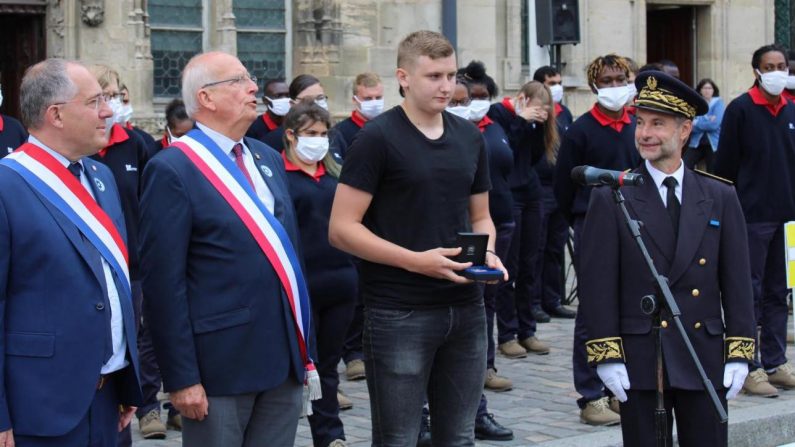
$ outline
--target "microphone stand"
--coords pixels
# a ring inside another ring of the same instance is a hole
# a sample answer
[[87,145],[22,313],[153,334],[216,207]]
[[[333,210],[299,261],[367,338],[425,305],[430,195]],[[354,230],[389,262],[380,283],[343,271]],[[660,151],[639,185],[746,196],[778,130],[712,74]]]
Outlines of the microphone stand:
[[641,302],[641,308],[643,312],[653,317],[653,334],[655,338],[656,354],[656,373],[657,403],[655,411],[655,423],[656,445],[660,447],[666,446],[667,430],[667,416],[664,401],[663,367],[662,346],[661,317],[662,306],[666,308],[670,313],[677,328],[698,371],[704,387],[711,399],[721,423],[726,423],[728,419],[727,413],[720,401],[713,385],[707,376],[681,321],[681,313],[669,287],[667,278],[659,274],[643,241],[640,232],[640,222],[630,216],[625,205],[625,200],[617,184],[612,189],[614,200],[621,210],[629,230],[636,242],[654,279],[656,294],[642,297]]

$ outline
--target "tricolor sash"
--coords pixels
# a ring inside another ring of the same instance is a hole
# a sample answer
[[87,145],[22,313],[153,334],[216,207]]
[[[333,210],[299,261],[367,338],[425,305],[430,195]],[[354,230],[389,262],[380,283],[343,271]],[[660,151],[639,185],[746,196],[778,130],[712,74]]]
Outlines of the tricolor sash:
[[320,398],[319,381],[315,367],[308,351],[310,322],[311,313],[307,288],[295,250],[283,226],[264,205],[238,166],[220,149],[216,143],[199,129],[194,129],[172,143],[172,146],[182,151],[221,196],[240,219],[262,251],[275,271],[287,296],[291,310],[300,352],[306,368],[311,401]]
[[41,148],[31,143],[26,143],[0,161],[0,165],[11,169],[16,172],[37,192],[68,218],[97,250],[113,270],[122,286],[124,296],[131,300],[131,293],[127,247],[118,230],[110,218],[76,177],[53,156]]

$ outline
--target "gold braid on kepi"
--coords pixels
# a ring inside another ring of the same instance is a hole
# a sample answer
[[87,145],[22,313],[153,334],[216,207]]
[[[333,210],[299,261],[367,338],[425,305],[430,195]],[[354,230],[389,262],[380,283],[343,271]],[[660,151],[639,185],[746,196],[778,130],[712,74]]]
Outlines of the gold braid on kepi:
[[753,338],[739,337],[727,337],[724,342],[725,346],[725,361],[743,361],[752,362],[754,357],[755,345],[755,341]]
[[600,339],[588,340],[586,344],[587,361],[591,366],[603,363],[625,362],[625,358],[622,340],[621,337],[609,337]]
[[708,112],[708,104],[701,95],[678,79],[659,71],[646,71],[640,73],[635,80],[635,85],[639,93],[634,105],[639,109],[643,109],[680,116],[691,120],[697,116]]

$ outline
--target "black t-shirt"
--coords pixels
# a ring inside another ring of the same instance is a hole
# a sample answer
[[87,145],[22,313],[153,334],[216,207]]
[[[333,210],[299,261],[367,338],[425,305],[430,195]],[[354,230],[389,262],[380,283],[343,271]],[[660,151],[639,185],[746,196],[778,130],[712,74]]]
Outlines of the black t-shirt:
[[[457,233],[471,230],[469,211],[470,196],[488,191],[490,186],[487,156],[482,136],[474,124],[444,111],[444,132],[440,138],[431,141],[411,123],[400,105],[372,119],[359,133],[347,152],[340,182],[373,195],[372,202],[363,219],[364,225],[377,236],[413,251],[424,251],[439,247],[454,247]],[[463,285],[414,273],[398,268],[362,260],[360,275],[361,290],[366,306],[399,309],[430,308],[477,302],[482,298],[477,285],[473,283]]]

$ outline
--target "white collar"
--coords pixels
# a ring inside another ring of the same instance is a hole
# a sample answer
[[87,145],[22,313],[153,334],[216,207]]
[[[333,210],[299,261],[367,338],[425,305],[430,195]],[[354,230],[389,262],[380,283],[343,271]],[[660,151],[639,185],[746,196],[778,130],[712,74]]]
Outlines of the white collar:
[[663,182],[667,177],[672,176],[677,180],[677,189],[681,189],[683,184],[684,170],[684,163],[680,159],[680,165],[678,169],[671,174],[667,174],[653,167],[651,163],[647,160],[645,160],[645,165],[655,184],[658,190],[663,186]]
[[[29,135],[28,142],[33,144],[41,148],[51,155],[57,160],[65,167],[68,167],[72,162],[64,156],[46,145],[39,140],[33,135]],[[81,158],[77,163],[83,164]]]
[[243,150],[245,151],[246,147],[242,139],[238,141],[235,141],[228,137],[216,131],[197,121],[196,124],[198,128],[214,141],[225,154],[229,154],[232,150],[235,145],[239,143],[243,146]]

